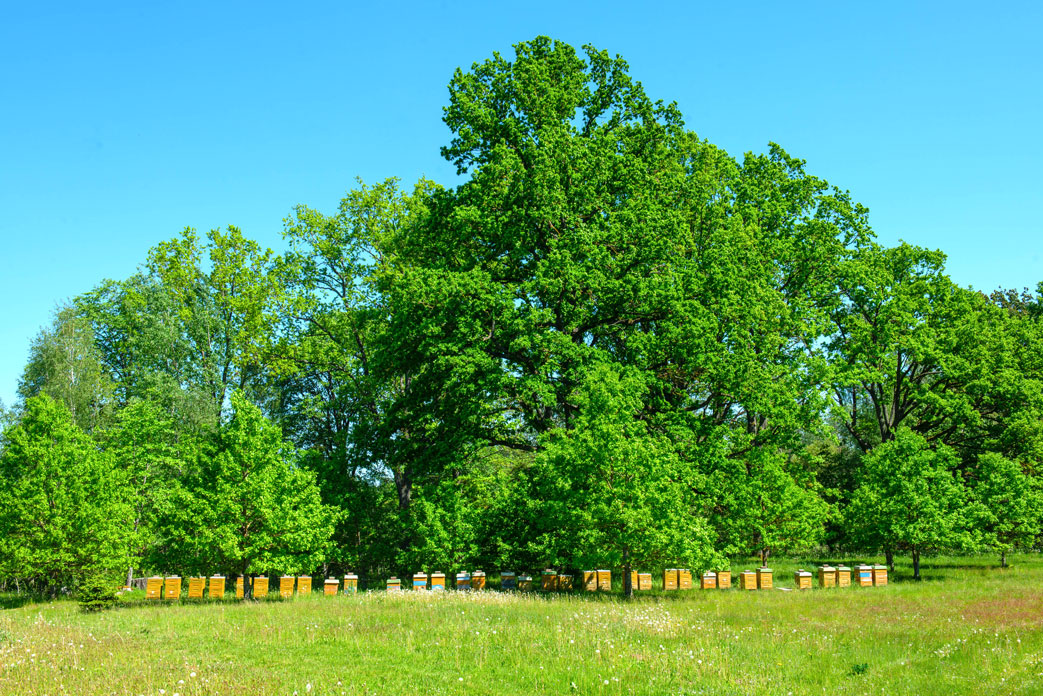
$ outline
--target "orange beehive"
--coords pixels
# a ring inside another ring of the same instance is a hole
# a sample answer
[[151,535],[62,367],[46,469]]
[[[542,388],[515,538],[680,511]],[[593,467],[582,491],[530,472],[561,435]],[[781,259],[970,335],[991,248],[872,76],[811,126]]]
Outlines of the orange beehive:
[[244,585],[245,585],[243,576],[239,576],[236,581],[235,594],[238,599],[244,599]]
[[425,591],[428,589],[426,573],[415,573],[413,577],[413,591]]
[[818,570],[819,585],[823,588],[831,587],[835,587],[837,583],[837,571],[835,567],[829,566],[821,566]]
[[650,591],[652,588],[652,577],[651,573],[638,573],[638,582],[637,589],[644,591]]
[[188,594],[188,599],[202,599],[206,583],[206,577],[193,577],[189,579]]
[[729,589],[731,586],[731,574],[730,570],[721,570],[717,572],[717,583],[719,589]]
[[441,572],[436,572],[431,574],[431,591],[445,591],[445,574]]
[[851,585],[851,568],[842,565],[837,568],[836,575],[836,583],[838,587],[847,587]]
[[599,591],[611,591],[612,587],[611,575],[611,571],[606,569],[599,569],[597,572],[597,587]]
[[542,572],[541,577],[541,588],[545,591],[554,591],[558,589],[558,577],[556,571],[548,569]]
[[163,597],[168,600],[180,598],[182,579],[178,576],[170,576],[165,579]]
[[794,585],[797,590],[808,590],[812,589],[812,580],[813,576],[812,573],[800,569],[794,573]]
[[573,575],[558,575],[558,589],[562,591],[571,591],[573,588]]
[[162,593],[164,578],[157,576],[148,578],[146,585],[146,599],[152,600],[157,599],[161,599]]
[[209,584],[209,591],[208,596],[212,599],[219,599],[223,598],[225,590],[225,576],[215,576],[210,577]]
[[690,569],[678,569],[678,589],[683,590],[688,590],[692,589],[692,574]]
[[469,591],[471,588],[471,574],[464,571],[456,574],[456,589],[460,591]]
[[343,579],[343,590],[345,594],[348,594],[357,592],[358,586],[358,576],[352,573],[347,573]]
[[596,591],[598,588],[598,584],[597,571],[593,570],[582,570],[583,586],[584,591]]
[[678,589],[678,583],[679,573],[678,569],[666,569],[663,573],[663,587],[664,591],[672,591]]
[[770,568],[762,567],[757,570],[757,579],[758,589],[773,589],[773,572]]
[[323,585],[323,591],[325,596],[335,596],[338,592],[340,585],[339,581],[335,578],[326,578]]
[[258,599],[267,597],[269,590],[269,578],[266,576],[256,576],[253,580],[253,598]]
[[401,591],[401,582],[399,578],[395,577],[390,577],[386,582],[386,588],[388,592],[396,592]]
[[294,592],[295,582],[295,576],[281,576],[279,582],[279,594],[281,598],[292,598]]
[[717,574],[712,571],[707,571],[702,574],[700,585],[701,589],[716,589],[717,585]]
[[297,591],[298,595],[307,596],[311,594],[312,588],[312,580],[310,576],[300,576],[297,580]]
[[873,570],[872,566],[861,564],[856,567],[858,584],[861,587],[871,587],[873,584]]
[[526,575],[522,575],[518,577],[518,589],[521,591],[531,591],[533,588],[533,580],[532,576]]
[[486,576],[483,570],[475,570],[472,574],[472,590],[479,591],[484,589],[486,584]]
[[742,571],[740,574],[740,588],[744,590],[754,590],[758,589],[757,578],[757,573],[754,571]]
[[886,566],[882,565],[874,565],[872,570],[873,584],[875,586],[886,586],[888,583],[888,571]]

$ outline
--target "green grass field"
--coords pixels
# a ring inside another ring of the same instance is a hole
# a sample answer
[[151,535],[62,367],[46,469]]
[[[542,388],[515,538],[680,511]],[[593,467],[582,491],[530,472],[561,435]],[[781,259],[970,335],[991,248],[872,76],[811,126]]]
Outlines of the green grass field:
[[[908,568],[900,566],[889,587],[790,591],[692,591],[665,595],[655,590],[627,603],[616,596],[479,593],[365,593],[327,598],[320,595],[288,601],[145,604],[139,600],[100,614],[83,614],[73,601],[21,604],[9,595],[0,614],[0,694],[140,694],[170,696],[213,694],[491,694],[566,693],[589,694],[1043,694],[1043,558],[1017,555],[1008,569],[997,568],[995,559],[945,558],[927,562],[924,582],[910,582]],[[778,588],[792,588],[793,561],[774,564]]]

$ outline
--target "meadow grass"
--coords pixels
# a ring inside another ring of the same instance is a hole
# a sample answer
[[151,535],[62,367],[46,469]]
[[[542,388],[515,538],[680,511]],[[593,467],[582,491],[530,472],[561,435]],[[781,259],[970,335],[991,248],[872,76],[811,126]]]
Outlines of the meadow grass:
[[[534,693],[619,694],[1037,694],[1043,691],[1043,559],[1028,555],[1013,557],[1011,568],[999,569],[994,559],[945,558],[926,563],[924,582],[912,582],[904,565],[888,587],[813,590],[648,592],[627,603],[615,595],[562,594],[369,592],[327,598],[319,594],[290,601],[171,603],[131,601],[112,611],[84,615],[72,600],[30,603],[0,611],[0,694],[133,694],[193,696],[205,694],[517,694]],[[774,563],[777,588],[793,587],[792,570],[823,559],[796,559]]]

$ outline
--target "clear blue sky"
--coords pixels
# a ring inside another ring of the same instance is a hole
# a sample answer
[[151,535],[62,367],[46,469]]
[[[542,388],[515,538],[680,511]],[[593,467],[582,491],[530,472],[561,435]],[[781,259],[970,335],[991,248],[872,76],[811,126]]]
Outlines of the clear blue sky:
[[56,305],[106,279],[131,275],[152,245],[189,225],[202,230],[234,223],[267,246],[281,249],[281,221],[297,202],[330,211],[358,175],[371,182],[393,174],[410,183],[422,174],[451,185],[454,172],[438,155],[449,134],[440,117],[451,72],[539,34],[622,54],[653,97],[677,101],[691,129],[737,156],[775,141],[807,161],[809,171],[853,192],[871,211],[871,220],[882,242],[906,241],[946,251],[954,280],[983,289],[1030,286],[1043,279],[1043,138],[1043,4],[1024,3],[656,3],[639,12],[637,3],[546,3],[268,3],[7,3],[0,19],[0,398],[10,406],[31,338],[49,320]]

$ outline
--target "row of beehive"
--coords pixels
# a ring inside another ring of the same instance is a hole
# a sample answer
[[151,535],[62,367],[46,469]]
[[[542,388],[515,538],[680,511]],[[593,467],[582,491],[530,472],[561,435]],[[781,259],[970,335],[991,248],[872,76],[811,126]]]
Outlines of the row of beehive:
[[[182,591],[182,578],[178,576],[165,577],[155,576],[146,580],[146,599],[179,599]],[[188,578],[188,599],[202,599],[206,591],[209,598],[224,598],[226,578],[222,576]],[[279,580],[279,595],[284,598],[290,598],[295,594],[304,595],[312,593],[312,580],[310,576],[281,576]],[[269,594],[269,578],[265,576],[255,576],[252,582],[252,593],[255,598],[263,598]],[[343,591],[350,594],[358,590],[358,578],[353,573],[343,577]],[[335,578],[326,578],[324,582],[324,595],[336,595],[340,590],[341,582]],[[245,588],[244,577],[238,577],[235,587],[235,596],[243,599]]]
[[[846,587],[852,585],[852,569],[845,566],[823,566],[818,569],[819,586],[824,588],[833,587]],[[856,584],[863,587],[883,586],[888,584],[887,567],[880,565],[873,566],[865,565],[858,565],[854,577]],[[756,570],[744,571],[740,574],[740,588],[745,590],[768,589],[773,588],[773,571],[768,568],[760,568]],[[813,574],[801,568],[794,573],[794,587],[798,590],[812,589]],[[713,579],[707,577],[710,573],[703,577],[703,587],[713,587]]]

